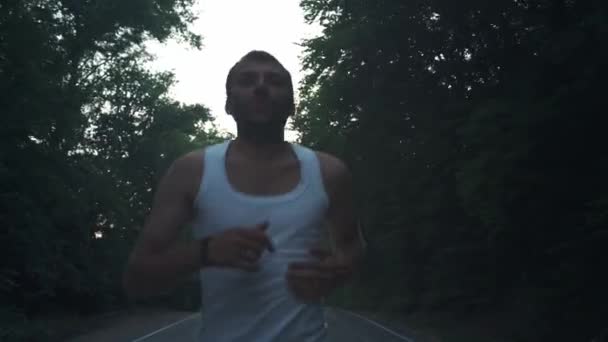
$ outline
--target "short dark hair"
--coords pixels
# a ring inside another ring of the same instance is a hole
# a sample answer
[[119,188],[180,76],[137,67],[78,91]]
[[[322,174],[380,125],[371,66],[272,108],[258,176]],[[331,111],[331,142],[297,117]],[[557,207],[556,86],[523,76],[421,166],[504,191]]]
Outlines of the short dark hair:
[[287,74],[288,80],[291,95],[293,98],[293,87],[291,75],[287,69],[279,62],[279,60],[269,53],[265,51],[259,50],[252,50],[244,56],[230,69],[227,77],[225,86],[226,88],[226,96],[229,97],[233,79],[234,75],[237,70],[239,66],[246,62],[252,61],[259,62],[263,62],[274,63],[280,66],[282,70]]

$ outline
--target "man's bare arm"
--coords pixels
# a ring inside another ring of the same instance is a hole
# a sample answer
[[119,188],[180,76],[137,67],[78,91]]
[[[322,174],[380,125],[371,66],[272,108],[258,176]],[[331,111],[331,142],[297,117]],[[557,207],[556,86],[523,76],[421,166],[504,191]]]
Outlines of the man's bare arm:
[[354,207],[354,194],[352,180],[352,174],[344,163],[335,157],[326,154],[320,153],[320,159],[322,164],[323,176],[327,191],[329,196],[330,204],[327,215],[327,220],[329,224],[330,233],[335,249],[334,254],[338,259],[342,259],[347,263],[351,263],[354,267],[362,257],[365,250],[365,242],[361,233]]
[[201,267],[200,242],[194,241],[176,244],[176,240],[181,230],[194,216],[193,201],[198,188],[202,171],[202,153],[193,153],[176,160],[161,180],[155,195],[151,211],[129,258],[123,277],[123,286],[128,296],[132,298],[142,297],[157,294],[175,286],[184,278]]
[[329,197],[329,206],[326,218],[329,224],[330,235],[334,246],[333,251],[315,249],[311,252],[319,259],[314,261],[307,261],[290,263],[286,277],[290,288],[295,295],[302,300],[315,302],[329,295],[337,288],[345,284],[352,276],[365,252],[365,243],[358,225],[354,209],[354,204],[352,182],[352,177],[346,165],[336,158],[323,153],[319,153],[324,184]]

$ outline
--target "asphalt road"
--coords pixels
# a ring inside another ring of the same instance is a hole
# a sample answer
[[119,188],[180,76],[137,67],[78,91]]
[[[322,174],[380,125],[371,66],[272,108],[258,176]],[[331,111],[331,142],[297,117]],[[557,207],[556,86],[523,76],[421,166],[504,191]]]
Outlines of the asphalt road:
[[[386,327],[381,324],[354,313],[335,309],[328,309],[327,316],[330,342],[415,342],[412,337],[404,335],[404,332],[398,332]],[[196,341],[196,334],[200,323],[198,314],[193,314],[164,326],[134,339],[130,339],[129,342],[167,342]]]

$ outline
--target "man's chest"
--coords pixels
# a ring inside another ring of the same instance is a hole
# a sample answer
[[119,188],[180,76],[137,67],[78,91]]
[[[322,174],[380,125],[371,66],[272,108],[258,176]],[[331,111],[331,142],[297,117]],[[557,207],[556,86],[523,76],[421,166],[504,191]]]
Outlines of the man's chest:
[[247,194],[264,196],[288,193],[296,187],[300,181],[301,177],[300,163],[296,160],[289,160],[271,163],[252,162],[235,160],[226,162],[226,172],[228,180],[233,188],[238,191]]

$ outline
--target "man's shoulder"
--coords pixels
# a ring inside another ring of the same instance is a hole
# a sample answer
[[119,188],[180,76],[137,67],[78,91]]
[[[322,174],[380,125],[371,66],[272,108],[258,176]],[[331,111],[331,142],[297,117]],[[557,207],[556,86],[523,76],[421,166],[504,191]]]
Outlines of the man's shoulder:
[[221,143],[217,143],[204,146],[183,154],[174,160],[173,164],[175,167],[192,168],[200,168],[204,162],[206,152],[211,149],[219,146],[223,144],[223,142],[219,142]]
[[346,163],[341,159],[336,156],[326,152],[317,150],[313,150],[317,157],[319,162],[324,183],[331,188],[335,187],[337,184],[349,179],[350,177],[350,171]]
[[173,161],[167,172],[169,178],[173,180],[174,184],[187,194],[190,199],[193,199],[196,194],[197,190],[200,186],[204,168],[204,160],[205,148],[201,148],[185,153]]
[[182,169],[182,170],[186,169],[197,168],[203,165],[200,164],[204,162],[204,158],[205,148],[201,148],[186,153],[177,158],[173,163],[172,167]]
[[313,150],[317,157],[320,163],[325,167],[335,171],[346,171],[348,168],[345,162],[336,156],[331,154],[327,152],[317,150]]
[[175,159],[169,168],[168,173],[184,182],[195,182],[199,180],[202,175],[204,164],[205,148],[200,148],[186,153]]

